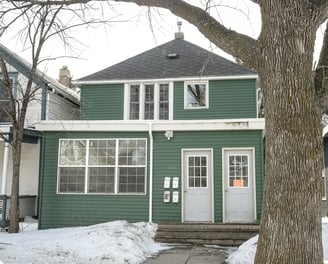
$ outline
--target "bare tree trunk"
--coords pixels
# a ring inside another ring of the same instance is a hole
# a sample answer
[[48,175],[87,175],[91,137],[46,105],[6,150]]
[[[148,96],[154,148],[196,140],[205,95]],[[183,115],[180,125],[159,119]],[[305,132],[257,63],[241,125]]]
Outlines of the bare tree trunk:
[[12,185],[10,203],[10,223],[9,232],[12,233],[17,233],[19,230],[19,218],[20,214],[19,213],[19,182],[20,168],[21,154],[21,150],[24,130],[22,126],[21,128],[17,129],[13,128],[13,140],[12,144],[13,166],[13,170]]
[[284,3],[276,1],[267,1],[268,5],[263,7],[262,13],[267,16],[262,18],[264,22],[260,39],[263,47],[263,68],[259,69],[259,73],[263,89],[266,120],[265,186],[260,235],[255,263],[277,264],[292,263],[323,263],[321,239],[321,224],[320,209],[322,196],[321,191],[322,145],[320,118],[320,113],[317,108],[312,71],[312,58],[316,29],[309,16],[299,16],[305,10],[298,7],[296,3],[288,8]]

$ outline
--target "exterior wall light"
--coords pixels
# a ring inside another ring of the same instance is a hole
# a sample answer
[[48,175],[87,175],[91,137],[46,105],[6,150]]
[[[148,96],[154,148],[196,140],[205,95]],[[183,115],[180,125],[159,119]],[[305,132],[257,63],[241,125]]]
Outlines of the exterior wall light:
[[169,140],[172,138],[173,138],[173,131],[171,130],[169,130],[164,133],[166,134],[164,134],[168,141]]

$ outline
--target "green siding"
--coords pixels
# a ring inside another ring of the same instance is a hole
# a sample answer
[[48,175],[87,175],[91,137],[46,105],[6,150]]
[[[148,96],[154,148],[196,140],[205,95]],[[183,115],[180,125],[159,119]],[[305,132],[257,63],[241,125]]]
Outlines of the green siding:
[[[41,192],[42,202],[40,206],[40,228],[85,225],[108,221],[124,219],[132,222],[139,221],[148,221],[148,212],[149,198],[148,194],[149,178],[147,180],[147,195],[90,195],[78,194],[74,195],[56,194],[57,182],[57,166],[58,142],[60,138],[143,138],[148,138],[148,133],[62,133],[46,132],[44,140],[44,151],[43,175],[41,185]],[[215,222],[222,222],[222,148],[255,147],[255,156],[257,219],[260,219],[263,187],[263,147],[261,131],[242,131],[174,132],[174,136],[171,140],[167,140],[163,132],[153,132],[154,143],[153,148],[153,222],[181,222],[181,189],[179,203],[163,203],[164,180],[165,176],[180,178],[179,188],[181,185],[181,150],[200,148],[213,149],[214,187],[214,200]],[[149,152],[148,153],[148,170],[149,175]],[[149,151],[149,138],[147,142]]]
[[[173,116],[174,120],[209,119],[251,118],[257,118],[256,87],[256,79],[244,79],[242,80],[215,80],[209,81],[209,109],[184,109],[184,82],[174,82],[174,111]],[[124,84],[107,84],[105,85],[92,85],[82,86],[81,93],[81,119],[86,120],[124,120]]]
[[105,85],[82,86],[81,91],[81,120],[124,120],[124,84],[107,84]]
[[209,81],[209,109],[184,109],[184,82],[175,82],[174,87],[174,120],[207,119],[219,119],[242,118],[257,118],[256,87],[256,79],[250,79],[248,80],[217,80]]
[[180,202],[177,204],[169,203],[167,204],[162,202],[164,189],[163,186],[165,176],[175,177],[179,177],[181,186],[181,149],[194,149],[199,148],[213,149],[213,156],[214,202],[215,222],[222,222],[223,217],[222,208],[222,148],[232,148],[255,147],[255,153],[256,189],[257,219],[260,219],[262,202],[263,180],[263,159],[262,155],[263,151],[262,135],[262,131],[228,131],[224,132],[174,132],[174,137],[169,141],[164,137],[163,133],[154,133],[154,185],[153,198],[154,202],[153,207],[153,218],[154,222],[181,222],[181,189],[179,190],[180,194]]
[[148,133],[135,133],[131,134],[113,133],[110,134],[106,133],[55,133],[47,132],[44,136],[44,150],[45,148],[42,170],[41,195],[42,199],[39,210],[39,226],[41,229],[53,227],[58,227],[84,225],[88,225],[103,222],[117,220],[127,220],[133,222],[148,220],[148,195],[119,195],[79,194],[56,194],[57,186],[57,172],[58,150],[58,143],[60,138],[123,138],[127,137],[132,138],[147,138]]

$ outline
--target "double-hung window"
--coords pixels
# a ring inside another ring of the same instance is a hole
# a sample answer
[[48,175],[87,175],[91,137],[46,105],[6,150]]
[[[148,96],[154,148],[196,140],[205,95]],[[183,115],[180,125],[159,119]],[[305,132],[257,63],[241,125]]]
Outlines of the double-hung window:
[[[3,80],[1,78],[0,80],[0,122],[2,123],[6,123],[11,122],[10,118],[5,112],[3,109],[9,109],[9,98],[7,90],[4,86]],[[10,80],[11,87],[13,90],[14,81],[13,77],[12,79],[11,77]]]
[[141,83],[137,84],[126,84],[126,98],[125,115],[125,119],[132,120],[169,120],[171,112],[170,107],[170,97],[172,93],[169,83]]
[[88,193],[117,194],[123,194],[127,193],[134,194],[145,194],[146,170],[146,139],[65,139],[60,140],[59,149],[58,182],[58,193]]

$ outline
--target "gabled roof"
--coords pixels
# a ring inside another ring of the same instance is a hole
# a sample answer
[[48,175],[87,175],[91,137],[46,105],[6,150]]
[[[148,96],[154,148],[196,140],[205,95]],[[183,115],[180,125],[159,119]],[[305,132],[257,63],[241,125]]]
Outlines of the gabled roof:
[[255,75],[256,73],[243,67],[220,56],[182,39],[176,39],[142,53],[117,64],[82,78],[78,80],[78,83],[94,82],[99,81],[126,80],[166,79],[167,78],[194,77],[212,77]]
[[[80,97],[78,93],[67,87],[61,84],[41,71],[37,70],[33,82],[38,85],[47,86],[55,90],[59,94],[66,98],[70,99],[73,102],[79,105],[80,103]],[[31,64],[21,57],[0,43],[0,52],[4,59],[6,63],[10,64],[12,66],[18,71],[28,78],[30,74]]]

